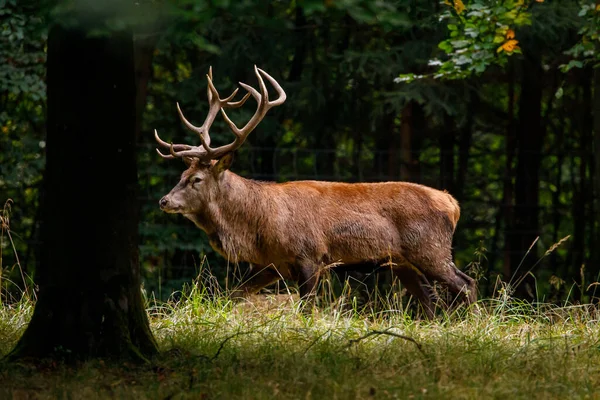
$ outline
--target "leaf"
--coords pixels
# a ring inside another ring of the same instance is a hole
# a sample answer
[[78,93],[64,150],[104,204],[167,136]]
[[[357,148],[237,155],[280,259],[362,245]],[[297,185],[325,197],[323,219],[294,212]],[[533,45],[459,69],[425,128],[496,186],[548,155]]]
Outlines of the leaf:
[[450,41],[441,41],[438,46],[439,48],[447,53],[451,53],[454,50],[452,46],[449,42]]
[[466,40],[454,40],[456,41],[452,41],[451,44],[455,49],[458,49],[466,47],[470,44],[470,41]]
[[472,59],[469,57],[464,55],[460,55],[459,57],[454,60],[455,64],[461,66],[459,65],[463,65],[468,64],[472,62]]
[[570,60],[567,66],[569,70],[573,68],[582,68],[584,63],[578,60]]
[[555,94],[555,98],[558,99],[562,98],[563,96],[563,87],[559,87]]

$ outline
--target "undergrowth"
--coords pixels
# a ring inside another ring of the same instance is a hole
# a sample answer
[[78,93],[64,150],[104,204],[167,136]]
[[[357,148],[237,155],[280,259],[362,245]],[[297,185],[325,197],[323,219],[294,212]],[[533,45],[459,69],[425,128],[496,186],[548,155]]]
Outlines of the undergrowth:
[[[210,295],[193,285],[175,302],[153,305],[149,309],[152,328],[162,352],[147,366],[105,364],[102,360],[90,361],[76,367],[44,363],[38,366],[0,364],[0,398],[105,398],[256,398],[462,398],[595,398],[600,380],[600,330],[598,326],[599,312],[591,305],[557,307],[547,304],[533,305],[504,297],[480,301],[475,309],[460,308],[431,322],[415,319],[408,312],[392,308],[379,312],[357,311],[340,302],[308,312],[302,309],[295,295],[258,295],[249,302],[234,305],[223,297]],[[33,307],[33,301],[25,300],[0,309],[0,352],[6,355],[21,333]]]

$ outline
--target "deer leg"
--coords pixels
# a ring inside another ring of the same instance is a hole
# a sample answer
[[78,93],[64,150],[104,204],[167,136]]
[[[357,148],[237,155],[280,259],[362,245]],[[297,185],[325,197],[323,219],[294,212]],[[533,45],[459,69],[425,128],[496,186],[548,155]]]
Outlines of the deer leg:
[[430,258],[422,257],[409,261],[415,265],[430,281],[437,281],[444,285],[448,288],[449,292],[458,297],[468,305],[477,301],[477,286],[475,280],[461,271],[457,269],[455,265],[452,261],[449,251],[446,256],[439,258]]
[[237,300],[246,298],[251,295],[256,293],[267,286],[278,281],[282,277],[272,266],[266,267],[261,267],[253,266],[251,273],[253,274],[229,295],[230,297]]
[[462,271],[458,269],[452,261],[450,261],[451,266],[454,270],[463,280],[467,282],[467,301],[469,305],[477,301],[477,285],[474,279],[469,276]]
[[314,297],[316,296],[317,285],[319,280],[319,265],[316,263],[309,260],[301,260],[297,262],[298,274],[298,280],[300,296],[301,300],[306,300],[310,302],[314,301]]
[[370,295],[367,283],[367,280],[370,274],[375,272],[378,264],[372,263],[363,263],[365,264],[345,265],[331,269],[331,271],[335,273],[343,287],[344,288],[348,287],[352,296],[355,297],[361,306],[369,302]]
[[432,320],[434,316],[435,305],[438,299],[429,281],[425,275],[415,267],[409,264],[404,264],[394,267],[393,270],[394,274],[399,278],[402,285],[406,288],[409,293],[419,301],[426,318],[427,320]]

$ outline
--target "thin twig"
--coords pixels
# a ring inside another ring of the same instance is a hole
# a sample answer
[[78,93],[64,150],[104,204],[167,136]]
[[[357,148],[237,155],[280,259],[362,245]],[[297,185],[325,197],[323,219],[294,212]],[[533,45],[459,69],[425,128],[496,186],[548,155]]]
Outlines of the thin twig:
[[256,326],[257,329],[254,330],[237,332],[225,338],[220,344],[218,349],[214,355],[209,358],[208,357],[209,361],[214,361],[219,356],[225,345],[230,340],[243,335],[247,335],[249,334],[256,333],[258,328],[261,328],[269,324],[273,320],[269,319],[263,323]]
[[386,335],[395,337],[403,339],[411,342],[415,344],[418,350],[425,356],[427,356],[423,349],[421,344],[417,342],[414,338],[404,335],[395,333],[388,330],[393,328],[389,328],[383,331],[379,330],[372,330],[363,336],[358,338],[349,340],[349,341],[346,347],[351,347],[352,345],[357,343],[372,336]]
[[218,349],[214,355],[208,360],[210,361],[214,361],[219,356],[225,345],[230,340],[240,336],[250,334],[255,332],[253,331],[246,331],[242,332],[238,332],[225,338],[220,344]]

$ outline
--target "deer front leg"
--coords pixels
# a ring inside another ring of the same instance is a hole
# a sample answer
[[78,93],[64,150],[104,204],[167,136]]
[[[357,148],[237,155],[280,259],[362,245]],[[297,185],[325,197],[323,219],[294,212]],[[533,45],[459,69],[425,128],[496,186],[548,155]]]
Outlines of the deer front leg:
[[320,275],[319,264],[309,260],[303,259],[297,262],[298,274],[299,293],[301,299],[310,303],[313,302],[316,295],[318,281]]
[[231,292],[230,297],[234,300],[241,300],[246,298],[251,295],[256,293],[265,287],[281,279],[281,275],[277,272],[273,266],[264,267],[260,266],[253,266],[250,277],[242,282],[241,286],[240,286]]

